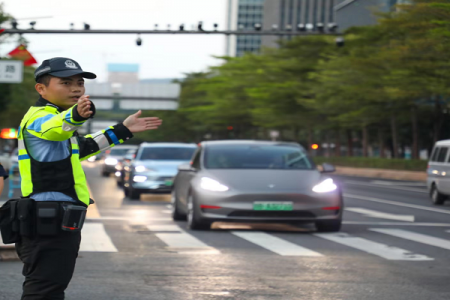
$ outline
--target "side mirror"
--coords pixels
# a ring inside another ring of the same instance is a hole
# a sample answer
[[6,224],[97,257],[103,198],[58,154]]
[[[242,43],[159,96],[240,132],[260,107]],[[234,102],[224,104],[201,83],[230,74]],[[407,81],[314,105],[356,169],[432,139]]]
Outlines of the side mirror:
[[336,171],[335,167],[332,165],[327,163],[323,163],[325,164],[322,164],[322,169],[321,173],[331,173]]
[[189,164],[181,164],[183,165],[179,165],[178,168],[179,171],[183,171],[194,172],[197,170],[194,168]]

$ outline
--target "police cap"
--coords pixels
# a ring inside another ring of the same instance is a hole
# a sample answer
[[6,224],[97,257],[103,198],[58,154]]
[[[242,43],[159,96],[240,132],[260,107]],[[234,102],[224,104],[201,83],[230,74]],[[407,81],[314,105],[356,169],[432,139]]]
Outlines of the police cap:
[[75,75],[81,74],[84,78],[91,79],[95,79],[96,77],[95,73],[87,72],[83,71],[81,67],[75,60],[67,58],[59,57],[55,57],[55,58],[44,60],[40,66],[36,69],[34,73],[35,78],[36,82],[40,76],[48,74],[57,77],[62,78],[69,77]]

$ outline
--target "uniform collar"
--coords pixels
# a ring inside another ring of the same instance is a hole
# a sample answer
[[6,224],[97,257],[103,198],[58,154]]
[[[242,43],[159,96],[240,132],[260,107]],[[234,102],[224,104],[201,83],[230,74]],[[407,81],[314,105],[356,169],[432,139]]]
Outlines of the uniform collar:
[[60,112],[64,111],[65,110],[60,107],[45,99],[44,99],[41,95],[35,105],[36,106],[51,106],[55,108]]

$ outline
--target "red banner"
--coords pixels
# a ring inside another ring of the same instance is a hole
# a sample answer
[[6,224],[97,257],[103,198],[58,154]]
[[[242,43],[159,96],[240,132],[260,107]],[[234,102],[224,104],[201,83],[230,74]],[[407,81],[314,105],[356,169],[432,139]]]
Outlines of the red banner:
[[11,57],[15,59],[23,60],[25,66],[30,66],[37,63],[37,62],[35,59],[28,50],[27,50],[25,45],[19,45],[19,46],[7,54]]

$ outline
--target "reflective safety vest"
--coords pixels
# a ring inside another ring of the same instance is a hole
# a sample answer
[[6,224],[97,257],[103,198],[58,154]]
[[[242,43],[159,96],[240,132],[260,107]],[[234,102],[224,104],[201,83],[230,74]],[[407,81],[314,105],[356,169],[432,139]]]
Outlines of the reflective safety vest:
[[[43,106],[35,106],[31,107],[21,122],[18,132],[19,166],[21,177],[21,188],[23,197],[32,197],[33,194],[45,192],[61,192],[88,206],[90,202],[89,192],[85,174],[82,168],[81,161],[119,144],[132,137],[131,133],[123,124],[119,124],[85,137],[80,137],[76,131],[86,120],[76,121],[73,116],[73,112],[77,107],[76,105],[65,111],[41,98],[37,103],[42,105],[42,99],[49,104]],[[70,155],[66,158],[58,161],[44,162],[38,161],[31,156],[25,141],[25,132],[48,141],[68,143]]]

